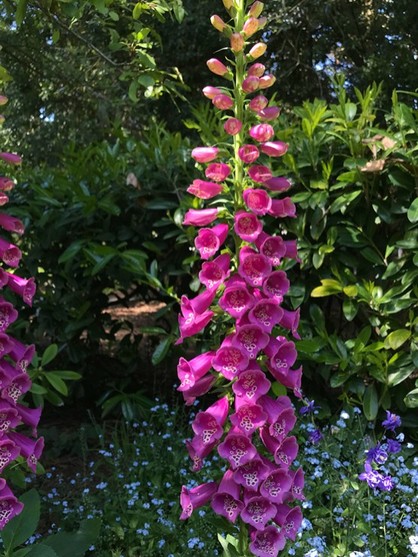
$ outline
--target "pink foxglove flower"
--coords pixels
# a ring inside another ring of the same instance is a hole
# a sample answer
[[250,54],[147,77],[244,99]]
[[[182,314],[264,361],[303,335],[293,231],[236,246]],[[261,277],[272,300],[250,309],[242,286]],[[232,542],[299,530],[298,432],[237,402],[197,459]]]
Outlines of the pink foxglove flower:
[[224,242],[228,234],[229,228],[227,224],[221,224],[216,225],[212,228],[204,228],[199,230],[198,235],[195,240],[195,244],[196,248],[199,252],[202,259],[207,260],[214,256]]
[[258,557],[268,557],[277,556],[279,552],[284,548],[286,541],[283,533],[274,526],[270,525],[260,531],[255,531],[252,542],[250,544],[250,549],[253,554]]
[[212,163],[208,165],[205,171],[206,177],[217,182],[221,182],[227,178],[230,175],[231,171],[230,167],[224,163]]
[[245,78],[242,84],[242,88],[245,93],[252,93],[258,90],[259,86],[259,78],[256,76],[247,76],[249,77]]
[[261,143],[268,142],[274,135],[274,131],[273,127],[269,124],[258,124],[252,127],[251,127],[249,131],[249,135],[255,140]]
[[205,163],[209,162],[213,160],[218,156],[219,150],[217,147],[197,147],[192,150],[192,156],[197,162],[201,163]]
[[213,209],[189,209],[186,214],[182,224],[186,225],[201,226],[205,226],[213,222],[218,216],[219,208],[215,208]]
[[273,177],[262,184],[270,190],[273,191],[284,192],[291,188],[291,182],[287,179],[283,177]]
[[250,100],[249,106],[249,109],[257,113],[258,113],[264,109],[268,104],[268,99],[263,95],[259,95]]
[[[248,174],[252,180],[258,183],[264,184],[264,183],[272,178],[272,172],[269,167],[262,165],[255,165],[248,168]],[[271,202],[270,207],[271,209]]]
[[262,222],[258,219],[254,213],[249,213],[242,211],[236,213],[234,220],[235,221],[234,226],[235,233],[243,240],[251,242],[255,240],[258,237],[262,230]]
[[243,260],[239,267],[238,272],[251,287],[261,287],[265,279],[272,271],[271,265],[268,259],[264,256],[260,254],[251,254]]
[[221,110],[227,110],[233,107],[234,103],[233,99],[228,95],[222,93],[220,94],[215,96],[212,100],[213,105],[217,108]]
[[189,490],[183,487],[180,499],[180,501],[183,511],[181,517],[183,520],[190,517],[194,509],[196,509],[206,504],[211,500],[217,489],[217,485],[216,482],[207,482]]
[[259,369],[247,369],[239,375],[238,380],[233,385],[233,390],[235,394],[247,403],[255,403],[258,399],[269,391],[271,384],[264,373]]
[[254,63],[248,68],[247,73],[248,76],[253,76],[260,77],[264,74],[265,70],[266,69],[264,65],[260,63]]
[[235,118],[229,118],[224,125],[225,132],[232,136],[237,134],[241,131],[242,127],[242,123],[239,119]]
[[249,17],[245,22],[243,26],[243,32],[247,38],[251,37],[254,33],[256,33],[259,28],[259,23],[258,19],[255,18],[257,17]]
[[197,179],[187,188],[187,192],[197,197],[198,198],[207,200],[217,196],[223,191],[223,185],[216,183]]
[[259,85],[260,89],[265,89],[270,87],[274,84],[276,80],[275,76],[271,75],[272,74],[269,74],[262,76],[260,79]]
[[269,195],[265,191],[265,190],[249,188],[243,192],[243,198],[246,205],[248,209],[257,215],[265,215],[269,210],[271,206],[271,199]]
[[233,474],[231,470],[227,470],[224,475],[219,485],[217,492],[213,497],[211,505],[214,511],[218,514],[225,517],[230,522],[235,523],[244,506],[243,502],[240,499],[240,489],[238,484],[233,478]]
[[[274,120],[275,119],[279,116],[280,112],[280,108],[276,106],[273,106],[269,107],[265,106],[258,111],[258,115],[261,120],[266,121]],[[269,77],[266,81],[266,78],[262,78],[261,82],[261,86],[264,86],[269,79]]]
[[239,158],[244,162],[248,164],[250,164],[254,162],[258,159],[259,155],[260,155],[259,150],[255,145],[246,144],[239,148],[238,153]]
[[242,317],[254,304],[255,300],[245,284],[236,284],[231,286],[227,286],[223,294],[219,300],[219,306],[225,311],[233,317],[236,318]]
[[254,60],[260,57],[266,52],[267,46],[265,43],[259,42],[254,45],[250,50],[248,54],[249,57]]
[[261,151],[266,154],[273,157],[278,157],[282,156],[287,152],[288,148],[288,144],[280,141],[276,141],[272,142],[266,142],[260,146]]
[[223,76],[229,72],[228,68],[219,60],[215,58],[211,58],[211,59],[207,61],[207,65],[210,70],[211,71],[215,74],[221,76]]
[[216,87],[211,86],[207,86],[203,88],[203,92],[206,97],[210,99],[212,99],[216,96],[222,93],[222,90]]

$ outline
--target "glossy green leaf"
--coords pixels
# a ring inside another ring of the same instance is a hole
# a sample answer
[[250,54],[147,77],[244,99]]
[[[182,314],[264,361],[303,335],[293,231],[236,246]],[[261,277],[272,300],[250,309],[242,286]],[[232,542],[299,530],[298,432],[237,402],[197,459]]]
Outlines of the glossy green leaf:
[[404,401],[405,405],[409,408],[417,408],[418,406],[418,388],[414,389],[407,394],[404,399]]
[[42,356],[41,361],[41,366],[44,367],[54,359],[58,353],[58,346],[55,344],[50,344],[45,350]]
[[388,335],[384,342],[385,348],[395,350],[399,348],[410,338],[411,334],[410,330],[404,329],[399,329],[394,331]]
[[370,385],[366,387],[363,399],[363,408],[365,416],[367,420],[372,421],[376,418],[378,411],[379,407],[378,400],[378,395],[376,389],[374,385]]
[[342,285],[336,280],[332,279],[321,279],[321,286],[314,288],[311,293],[311,297],[323,297],[335,294],[340,293],[343,289]]
[[166,337],[159,342],[152,355],[151,360],[153,365],[157,365],[163,361],[167,354],[172,344],[172,337]]
[[46,372],[44,375],[45,379],[54,387],[54,389],[64,396],[68,396],[68,389],[66,384],[61,377],[60,377],[53,372]]
[[408,219],[411,223],[415,223],[418,222],[418,196],[412,203],[409,208],[407,214]]
[[32,489],[21,496],[20,500],[24,505],[23,511],[7,524],[2,531],[1,536],[7,553],[10,554],[12,549],[13,549],[24,543],[29,537],[33,535],[38,525],[40,514],[40,498],[38,492],[34,489]]

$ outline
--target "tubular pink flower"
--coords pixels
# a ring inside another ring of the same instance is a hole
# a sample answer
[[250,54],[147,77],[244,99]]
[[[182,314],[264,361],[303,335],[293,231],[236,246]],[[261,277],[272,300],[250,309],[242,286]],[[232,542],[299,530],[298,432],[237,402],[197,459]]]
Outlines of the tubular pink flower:
[[[26,372],[21,373],[16,373],[12,380],[10,384],[3,388],[1,392],[2,397],[11,403],[15,405],[19,399],[24,393],[28,392],[32,384]],[[4,367],[4,364],[1,365]]]
[[234,231],[241,239],[249,242],[254,241],[258,237],[262,230],[262,224],[253,213],[249,213],[242,211],[236,213],[234,220]]
[[14,267],[18,266],[22,255],[20,250],[14,245],[8,242],[1,238],[0,239],[0,256],[4,263],[9,266]]
[[[267,166],[261,165],[255,165],[248,168],[248,174],[252,180],[258,183],[262,183],[263,184],[267,181],[272,178],[272,174],[271,170]],[[271,202],[270,207],[271,209]]]
[[283,532],[284,536],[293,540],[294,541],[301,525],[303,517],[300,507],[295,507],[291,508],[284,504],[277,507],[277,512],[274,518],[274,521],[281,526],[281,532]]
[[286,250],[285,257],[288,258],[295,259],[295,260],[300,262],[302,260],[298,257],[297,250],[297,241],[295,240],[289,240],[284,242]]
[[266,69],[264,65],[260,63],[254,63],[248,68],[247,72],[247,76],[253,76],[260,77],[264,74],[265,70]]
[[268,259],[264,256],[260,254],[251,254],[242,261],[239,266],[238,272],[251,287],[260,287],[265,279],[272,271],[271,265]]
[[212,100],[214,97],[222,93],[222,90],[216,87],[211,86],[207,86],[203,88],[203,94],[208,98]]
[[292,482],[291,476],[289,475],[287,470],[278,469],[269,475],[262,484],[259,492],[272,503],[276,504],[282,504],[291,486]]
[[3,192],[0,192],[0,206],[2,206],[8,203],[9,199],[7,195]]
[[206,177],[217,182],[221,182],[227,178],[231,172],[230,168],[227,164],[223,163],[212,163],[208,165],[205,171]]
[[241,513],[241,517],[243,521],[249,524],[258,531],[264,531],[266,523],[276,515],[276,508],[266,497],[260,496],[256,496],[250,498],[245,507]]
[[250,293],[246,285],[241,285],[237,284],[226,288],[218,303],[220,307],[234,318],[238,318],[245,314],[253,305],[255,301],[254,297]]
[[230,257],[226,254],[222,254],[212,261],[211,262],[203,263],[202,268],[199,274],[199,278],[200,282],[210,289],[214,288],[218,288],[220,284],[222,284],[227,277],[229,273]]
[[219,184],[212,182],[205,181],[197,179],[187,188],[187,192],[201,199],[210,199],[220,194],[223,190],[223,186]]
[[200,163],[205,163],[209,162],[213,160],[218,156],[219,150],[217,147],[197,147],[192,150],[192,155],[193,159]]
[[233,107],[234,103],[233,99],[228,95],[222,93],[220,94],[215,96],[212,100],[213,105],[217,108],[221,110],[227,110]]
[[0,288],[2,288],[7,284],[9,279],[8,274],[9,273],[5,272],[1,267],[0,270]]
[[239,467],[253,460],[257,455],[257,451],[255,447],[251,442],[247,436],[240,433],[228,433],[223,443],[218,446],[218,452],[222,458],[225,458],[229,463],[232,469],[235,470]]
[[[280,112],[280,108],[276,106],[273,106],[269,107],[265,106],[258,111],[258,115],[261,120],[266,121],[270,121],[275,119],[279,116]],[[261,81],[262,85],[263,84],[267,83],[266,82],[265,78],[264,81]]]
[[0,358],[4,358],[2,357],[7,354],[12,350],[13,344],[12,340],[8,335],[4,333],[0,333]]
[[20,453],[20,448],[12,440],[5,436],[0,439],[0,473],[2,473],[5,468],[12,462],[17,458]]
[[14,360],[16,368],[20,371],[25,372],[27,371],[27,368],[33,359],[35,355],[35,347],[33,344],[27,346],[15,339],[10,337],[12,343],[12,347],[8,355]]
[[268,142],[274,135],[274,131],[273,127],[269,124],[258,124],[252,127],[251,127],[249,131],[249,135],[255,140],[261,143]]
[[233,476],[235,482],[243,486],[247,490],[253,492],[257,492],[262,481],[267,477],[269,470],[267,466],[258,458],[256,458],[251,461],[239,467],[234,471]]
[[244,79],[242,84],[242,88],[245,93],[252,93],[258,90],[259,86],[259,78],[256,76],[248,76],[248,77]]
[[195,436],[192,441],[186,441],[186,446],[189,456],[193,463],[192,468],[193,471],[196,472],[202,468],[205,457],[210,454],[210,453],[216,445],[217,441],[215,440],[210,443],[204,443],[202,436]]
[[14,406],[5,401],[0,401],[0,438],[2,438],[6,432],[7,433],[10,428],[15,428],[19,424],[21,420],[17,410]]
[[283,177],[272,177],[272,178],[266,181],[263,185],[272,191],[284,192],[291,188],[291,182],[287,179]]
[[177,368],[177,374],[181,383],[177,390],[182,391],[189,389],[191,387],[209,371],[212,367],[212,360],[215,354],[215,351],[209,351],[195,357],[189,361],[182,357],[180,359]]
[[274,526],[270,525],[265,528],[261,531],[256,530],[249,547],[251,552],[257,557],[277,557],[278,553],[284,548],[286,541],[283,533]]
[[0,297],[0,332],[4,332],[8,327],[12,323],[17,319],[18,315],[17,311],[14,308],[12,304],[6,301]]
[[0,191],[11,191],[14,187],[15,185],[12,179],[5,177],[0,177]]
[[32,301],[34,296],[36,292],[36,286],[35,282],[33,278],[26,279],[10,273],[6,273],[8,279],[7,283],[11,290],[21,296],[24,302],[30,306],[32,305]]
[[229,228],[227,224],[219,224],[211,228],[204,228],[199,230],[198,235],[195,240],[195,244],[196,248],[199,252],[202,259],[207,260],[214,256],[224,242],[229,232]]
[[269,365],[271,371],[285,373],[292,367],[295,362],[297,358],[297,353],[295,345],[292,341],[286,341],[281,344],[274,356],[270,358]]
[[281,442],[293,428],[296,422],[296,417],[293,408],[288,408],[283,410],[277,417],[275,421],[270,425],[269,430],[270,435],[276,439]]
[[215,58],[212,58],[207,61],[207,65],[210,71],[215,74],[221,76],[222,76],[226,75],[229,71],[227,67],[219,60]]
[[246,144],[239,148],[238,153],[239,158],[244,162],[248,164],[250,164],[256,160],[257,160],[260,154],[258,149],[255,145]]
[[40,418],[42,412],[42,408],[40,407],[34,409],[18,404],[17,403],[16,408],[18,413],[19,419],[26,425],[32,428],[32,435],[37,437],[37,428]]
[[235,378],[239,372],[245,370],[248,366],[249,362],[249,358],[243,351],[236,347],[232,346],[223,346],[218,349],[212,363],[214,369],[222,374],[226,379],[231,380]]
[[45,438],[41,437],[36,440],[31,439],[19,433],[15,432],[12,432],[8,434],[9,439],[17,445],[20,449],[20,454],[26,458],[29,468],[34,472],[36,472],[37,463],[43,451],[44,445],[44,439]]
[[268,100],[265,96],[261,95],[258,95],[251,100],[249,104],[249,109],[253,111],[254,112],[258,113],[264,109],[268,104]]
[[268,297],[272,297],[279,303],[281,303],[285,294],[287,293],[290,287],[290,283],[285,272],[283,271],[273,271],[266,279],[263,284],[263,291]]
[[257,324],[249,324],[238,327],[231,339],[231,345],[239,348],[244,354],[245,352],[250,360],[254,360],[262,349],[266,347],[269,342],[269,337]]
[[280,326],[291,331],[293,335],[296,339],[301,339],[297,332],[299,324],[300,316],[300,310],[299,308],[295,311],[283,310],[283,315],[279,323]]
[[288,148],[288,144],[281,141],[277,141],[273,142],[266,142],[260,146],[261,151],[269,156],[274,157],[278,157],[282,156],[287,152]]
[[185,338],[196,335],[197,333],[201,332],[212,319],[214,315],[213,311],[208,310],[200,314],[196,314],[191,312],[187,313],[187,317],[179,315],[178,320],[179,323],[180,337],[176,343],[177,344],[181,344]]
[[205,226],[213,222],[218,216],[219,210],[217,207],[212,209],[189,209],[187,212],[183,221],[183,225],[201,226]]
[[235,118],[229,118],[224,124],[224,128],[226,132],[228,134],[233,136],[237,134],[241,131],[242,127],[242,123],[239,119]]
[[258,369],[248,369],[240,374],[237,381],[232,386],[234,393],[247,403],[255,403],[258,399],[269,391],[271,383],[270,382],[262,371]]
[[281,264],[281,259],[285,256],[286,252],[286,248],[285,243],[280,236],[267,236],[267,234],[265,238],[261,239],[259,248],[261,254],[268,258],[270,262],[273,266],[277,266]]
[[293,471],[289,470],[288,472],[292,480],[291,492],[289,495],[291,499],[293,498],[299,500],[304,500],[305,498],[303,493],[304,481],[304,473],[301,467],[297,471]]
[[13,494],[6,484],[4,480],[2,480],[2,486],[0,490],[0,531],[4,528],[9,521],[19,514],[23,509],[23,505]]
[[212,498],[218,487],[216,482],[207,482],[191,489],[190,490],[183,486],[181,491],[180,502],[182,509],[182,513],[180,517],[183,520],[189,518],[194,510],[208,503]]
[[244,505],[240,500],[240,490],[238,484],[233,480],[232,471],[227,469],[222,479],[217,492],[214,496],[211,503],[212,509],[218,514],[227,518],[230,522],[235,523]]
[[277,218],[282,218],[286,217],[295,218],[296,216],[296,208],[290,197],[286,197],[282,199],[276,199],[272,200],[272,204],[270,209],[269,214]]
[[254,404],[244,404],[237,409],[235,414],[230,415],[230,422],[239,430],[247,436],[251,436],[254,432],[265,424],[267,417],[261,406]]
[[182,394],[186,405],[188,406],[192,405],[195,401],[197,397],[201,396],[207,393],[216,381],[216,378],[210,374],[209,374],[197,380],[192,386],[182,390]]
[[0,159],[9,164],[16,165],[21,164],[22,160],[22,159],[19,155],[12,153],[0,152]]
[[0,212],[0,226],[4,229],[8,231],[16,233],[20,235],[24,233],[25,228],[24,227],[23,222],[16,218]]
[[273,327],[278,324],[282,316],[283,311],[276,300],[270,299],[262,299],[255,304],[248,314],[248,318],[250,322],[258,326],[267,333],[271,333]]

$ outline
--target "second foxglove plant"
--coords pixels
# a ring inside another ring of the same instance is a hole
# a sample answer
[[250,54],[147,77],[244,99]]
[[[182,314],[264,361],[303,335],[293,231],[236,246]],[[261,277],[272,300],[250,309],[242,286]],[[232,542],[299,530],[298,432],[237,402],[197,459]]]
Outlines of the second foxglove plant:
[[[209,454],[215,449],[226,463],[226,469],[220,481],[211,481],[190,489],[183,487],[181,495],[182,519],[188,519],[195,508],[210,503],[214,511],[239,527],[238,554],[276,557],[289,539],[294,541],[302,520],[301,508],[294,502],[303,499],[303,470],[291,468],[298,453],[298,441],[290,433],[297,419],[290,398],[284,394],[275,398],[272,387],[274,382],[282,394],[288,389],[300,398],[302,368],[294,368],[298,354],[292,338],[298,338],[299,312],[290,308],[286,302],[290,284],[284,269],[288,260],[297,259],[296,241],[287,239],[283,219],[296,217],[295,205],[285,193],[292,185],[285,177],[275,176],[270,164],[271,158],[284,156],[289,146],[276,139],[274,127],[280,108],[270,104],[264,93],[276,80],[258,60],[266,51],[266,43],[253,41],[252,36],[266,25],[262,14],[263,4],[259,1],[223,0],[230,19],[226,23],[218,14],[211,17],[212,25],[229,40],[231,60],[227,64],[214,57],[206,63],[211,72],[225,79],[225,86],[206,86],[202,91],[219,112],[225,133],[217,145],[196,147],[191,155],[204,170],[205,178],[193,180],[187,191],[201,201],[186,213],[183,224],[196,227],[195,247],[202,261],[198,276],[203,289],[195,298],[182,297],[179,317],[180,343],[210,326],[219,344],[189,360],[181,357],[178,365],[179,389],[188,405],[212,389],[221,396],[210,406],[197,414],[192,425],[194,436],[187,444],[193,471],[198,472]],[[276,231],[273,235],[267,232],[267,224]]]

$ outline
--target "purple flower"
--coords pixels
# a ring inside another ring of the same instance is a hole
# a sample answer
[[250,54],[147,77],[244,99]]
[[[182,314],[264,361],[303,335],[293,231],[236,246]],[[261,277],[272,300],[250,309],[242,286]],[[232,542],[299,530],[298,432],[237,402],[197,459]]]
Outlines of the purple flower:
[[274,519],[276,523],[282,527],[282,531],[286,537],[295,540],[298,531],[303,519],[302,514],[300,507],[291,508],[286,505],[278,505],[277,509],[277,513]]
[[396,440],[391,439],[387,439],[386,444],[387,448],[387,452],[393,454],[399,453],[402,449],[401,443]]
[[249,462],[255,458],[258,454],[256,449],[247,436],[241,433],[229,433],[222,444],[219,445],[218,450],[220,456],[228,461],[233,470],[237,469],[240,466]]
[[[237,408],[236,413],[230,416],[230,420],[233,425],[247,436],[251,436],[255,431],[265,424],[267,417],[261,406],[254,404],[244,404]],[[237,402],[240,399],[236,399]]]
[[312,444],[318,444],[323,438],[322,431],[321,433],[320,429],[315,429],[314,431],[309,434],[309,439]]
[[315,406],[315,401],[313,400],[311,401],[307,401],[307,405],[304,406],[299,409],[300,416],[301,415],[311,414],[314,413],[317,409],[321,408],[319,406]]
[[377,464],[383,464],[387,461],[388,455],[387,453],[381,446],[379,442],[376,446],[368,450],[366,456],[366,460],[370,462],[374,462],[373,461]]
[[230,522],[234,523],[237,519],[244,506],[243,502],[240,499],[240,489],[238,484],[233,480],[233,472],[228,469],[225,473],[217,491],[213,498],[211,505],[214,511],[218,514],[227,518]]
[[255,403],[258,399],[269,391],[271,384],[262,371],[258,369],[249,369],[239,374],[238,380],[234,383],[232,387],[235,394],[247,402]]
[[187,192],[201,199],[210,199],[220,194],[223,190],[223,186],[219,184],[212,182],[205,181],[197,179],[187,188]]
[[212,363],[214,369],[223,374],[226,379],[230,380],[234,379],[238,372],[245,370],[248,367],[249,359],[245,352],[234,346],[222,346],[216,353]]
[[245,464],[238,467],[234,472],[234,481],[250,491],[258,491],[260,484],[267,476],[269,472],[268,466],[262,462],[261,458],[256,458]]
[[269,336],[257,324],[251,324],[238,327],[236,333],[232,336],[231,345],[240,348],[249,358],[251,360],[255,359],[260,351],[261,350],[266,347],[269,341]]
[[227,224],[219,224],[211,228],[204,228],[200,229],[195,240],[195,244],[196,248],[199,252],[202,259],[207,260],[214,256],[224,242],[228,234],[229,229]]
[[258,557],[277,557],[278,553],[284,548],[286,541],[283,532],[278,530],[275,526],[271,525],[262,530],[263,531],[256,530],[252,541],[249,546],[252,553]]
[[227,286],[223,294],[219,300],[219,306],[233,317],[238,318],[245,314],[254,304],[255,300],[253,296],[249,291],[247,285],[245,284],[235,284],[231,286]]
[[212,498],[217,489],[217,482],[209,482],[200,485],[189,490],[183,485],[180,497],[180,502],[182,509],[181,519],[184,520],[190,517],[194,509],[198,508],[208,503]]
[[243,240],[250,242],[254,241],[258,237],[262,230],[262,224],[253,213],[249,213],[244,211],[240,211],[235,214],[234,220],[234,229],[236,234]]
[[16,498],[6,484],[5,479],[0,479],[0,530],[15,516],[19,514],[23,509],[23,504],[19,501]]
[[391,411],[386,411],[386,420],[382,421],[382,425],[386,430],[395,431],[395,429],[401,426],[401,420],[399,416],[390,412]]
[[269,499],[273,503],[277,504],[282,503],[287,496],[292,484],[292,477],[288,474],[288,470],[281,469],[277,469],[268,476],[261,485],[260,492],[263,496]]
[[380,483],[385,479],[377,470],[373,469],[369,461],[366,461],[364,465],[364,472],[358,476],[361,481],[366,481],[370,488],[379,488]]
[[273,518],[276,514],[276,508],[267,497],[261,496],[256,496],[249,499],[245,507],[241,513],[242,520],[257,530],[263,531],[267,522]]

